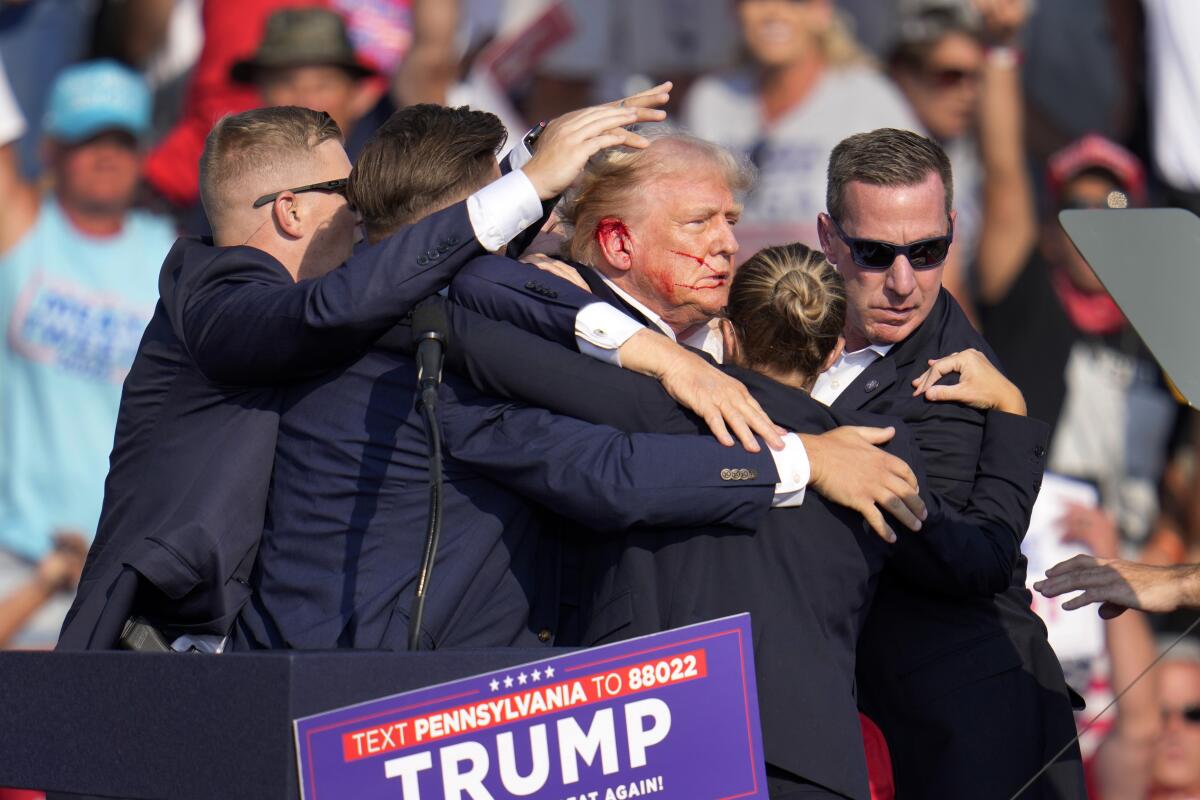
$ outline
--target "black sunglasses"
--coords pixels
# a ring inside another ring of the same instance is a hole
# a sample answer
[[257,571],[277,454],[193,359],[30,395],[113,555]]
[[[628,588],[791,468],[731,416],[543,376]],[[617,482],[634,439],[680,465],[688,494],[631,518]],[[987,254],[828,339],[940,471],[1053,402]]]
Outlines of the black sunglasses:
[[1179,714],[1185,723],[1192,725],[1200,724],[1200,706],[1196,705],[1192,705],[1177,709],[1163,709],[1162,713],[1164,722],[1168,721],[1174,714]]
[[313,191],[326,191],[335,192],[345,195],[348,184],[348,178],[341,178],[312,184],[300,187],[282,190],[277,192],[261,196],[253,203],[253,208],[259,208],[275,201],[282,193],[289,192],[295,194]]
[[949,231],[946,235],[920,240],[904,245],[900,245],[876,240],[852,237],[846,233],[835,218],[828,216],[838,234],[849,247],[854,261],[859,267],[872,270],[885,270],[891,267],[896,257],[902,255],[906,257],[913,268],[918,270],[931,269],[941,265],[946,259],[953,237],[953,222],[949,220]]

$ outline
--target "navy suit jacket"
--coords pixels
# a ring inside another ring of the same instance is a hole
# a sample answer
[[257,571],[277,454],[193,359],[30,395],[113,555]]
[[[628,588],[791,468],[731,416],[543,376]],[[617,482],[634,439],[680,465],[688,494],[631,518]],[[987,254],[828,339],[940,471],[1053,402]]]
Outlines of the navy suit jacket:
[[[540,546],[537,502],[604,532],[640,526],[709,524],[751,531],[769,508],[778,477],[770,454],[728,450],[708,437],[629,434],[483,396],[450,373],[440,391],[439,415],[444,441],[443,529],[423,620],[422,639],[424,648],[536,645],[541,631],[554,629],[556,574]],[[429,497],[427,443],[421,416],[415,408],[416,368],[410,356],[389,350],[391,335],[354,364],[288,391],[281,419],[266,527],[253,580],[254,596],[236,625],[235,646],[319,649],[340,647],[403,649],[425,534]],[[730,469],[751,471],[752,479],[730,480]]]
[[180,239],[167,257],[160,278],[160,298],[124,386],[100,521],[75,602],[65,621],[59,649],[113,648],[126,617],[137,612],[172,632],[225,633],[248,594],[248,578],[261,532],[278,422],[279,384],[324,370],[355,357],[421,299],[442,288],[467,260],[483,253],[462,202],[359,252],[345,264],[319,279],[296,282],[272,256],[251,247],[218,248],[197,239]]

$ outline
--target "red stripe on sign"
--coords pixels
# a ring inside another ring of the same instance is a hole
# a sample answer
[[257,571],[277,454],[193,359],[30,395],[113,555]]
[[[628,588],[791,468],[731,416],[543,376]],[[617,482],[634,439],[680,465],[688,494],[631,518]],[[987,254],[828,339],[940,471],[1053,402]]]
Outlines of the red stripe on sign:
[[341,735],[344,761],[351,762],[520,721],[697,679],[707,676],[706,649],[701,648],[691,651],[508,694],[499,694],[489,699],[375,725]]

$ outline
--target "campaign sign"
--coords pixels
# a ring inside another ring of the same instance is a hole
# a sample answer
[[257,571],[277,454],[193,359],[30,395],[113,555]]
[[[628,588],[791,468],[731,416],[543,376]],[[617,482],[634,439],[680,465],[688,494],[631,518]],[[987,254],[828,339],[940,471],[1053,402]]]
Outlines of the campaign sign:
[[643,797],[706,800],[767,797],[748,614],[743,614],[609,645],[580,651],[299,719],[294,722],[302,800],[374,799],[433,800],[484,800],[519,797],[565,800],[626,800]]

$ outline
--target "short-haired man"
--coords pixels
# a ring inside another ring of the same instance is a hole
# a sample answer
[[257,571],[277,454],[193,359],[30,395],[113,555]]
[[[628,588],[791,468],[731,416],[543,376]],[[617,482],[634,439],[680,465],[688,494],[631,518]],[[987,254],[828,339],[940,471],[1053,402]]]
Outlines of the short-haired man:
[[[104,59],[67,67],[51,86],[43,150],[54,190],[45,194],[20,176],[15,143],[0,146],[0,190],[5,200],[0,216],[0,329],[5,331],[5,344],[0,350],[0,566],[0,594],[36,575],[36,564],[70,539],[72,552],[90,542],[100,512],[104,477],[123,382],[142,332],[155,306],[158,267],[176,235],[168,220],[134,209],[144,136],[149,132],[151,97],[143,79],[125,67]],[[21,647],[52,647],[72,598],[53,585],[45,603],[13,643]],[[0,109],[5,122],[21,120],[15,104]],[[0,94],[9,95],[7,80],[0,74]]]
[[[729,450],[707,436],[630,435],[477,395],[464,380],[448,374],[439,405],[446,452],[442,541],[421,633],[424,646],[487,646],[547,643],[556,632],[555,573],[544,571],[536,501],[603,531],[639,525],[684,525],[701,519],[750,531],[771,504],[772,486],[783,503],[800,487],[780,482],[775,454]],[[286,391],[269,501],[270,515],[251,582],[254,596],[237,621],[234,647],[403,649],[420,561],[427,509],[428,445],[416,402],[416,365],[387,336],[355,362]],[[352,194],[374,241],[458,201],[495,178],[495,154],[506,138],[502,123],[490,113],[417,104],[396,113],[367,144],[352,177]]]
[[[845,277],[848,299],[845,353],[818,380],[812,394],[835,409],[872,411],[902,417],[912,430],[928,470],[929,488],[952,506],[963,509],[971,499],[978,476],[999,464],[1028,464],[1028,482],[1038,485],[1045,457],[1045,425],[995,411],[983,412],[954,402],[959,390],[938,385],[936,403],[924,396],[933,380],[920,380],[931,359],[942,359],[931,378],[948,371],[962,371],[962,385],[969,383],[969,350],[992,352],[941,284],[941,270],[954,233],[950,163],[937,143],[908,131],[882,129],[849,137],[834,149],[829,167],[826,213],[819,216],[819,234],[827,257]],[[1018,534],[968,564],[966,551],[946,559],[950,570],[977,569],[987,578],[974,596],[954,597],[945,586],[912,586],[885,574],[861,640],[858,661],[862,706],[884,731],[893,755],[898,798],[950,797],[1009,798],[1075,736],[1070,701],[1062,673],[1024,587],[1024,559],[1019,557],[1019,537],[1028,523],[1027,510],[996,505],[994,514]],[[1085,797],[1077,746],[1032,786],[1030,797]],[[1008,443],[1000,449],[983,448],[985,429],[991,442]]]
[[653,108],[668,99],[663,85],[614,105],[585,109],[554,121],[543,132],[531,159],[525,151],[509,161],[510,173],[453,206],[350,257],[359,221],[344,197],[350,169],[337,126],[326,113],[291,107],[259,109],[220,120],[209,136],[201,167],[201,194],[214,231],[214,240],[181,239],[168,256],[160,280],[160,302],[143,338],[124,390],[98,534],[78,596],[60,639],[60,648],[112,647],[132,610],[173,635],[197,633],[222,637],[248,595],[245,585],[260,535],[277,430],[280,383],[321,371],[356,355],[421,299],[445,285],[461,263],[487,250],[500,250],[543,214],[542,203],[559,195],[594,151],[618,142],[645,144],[620,126],[663,116]]

